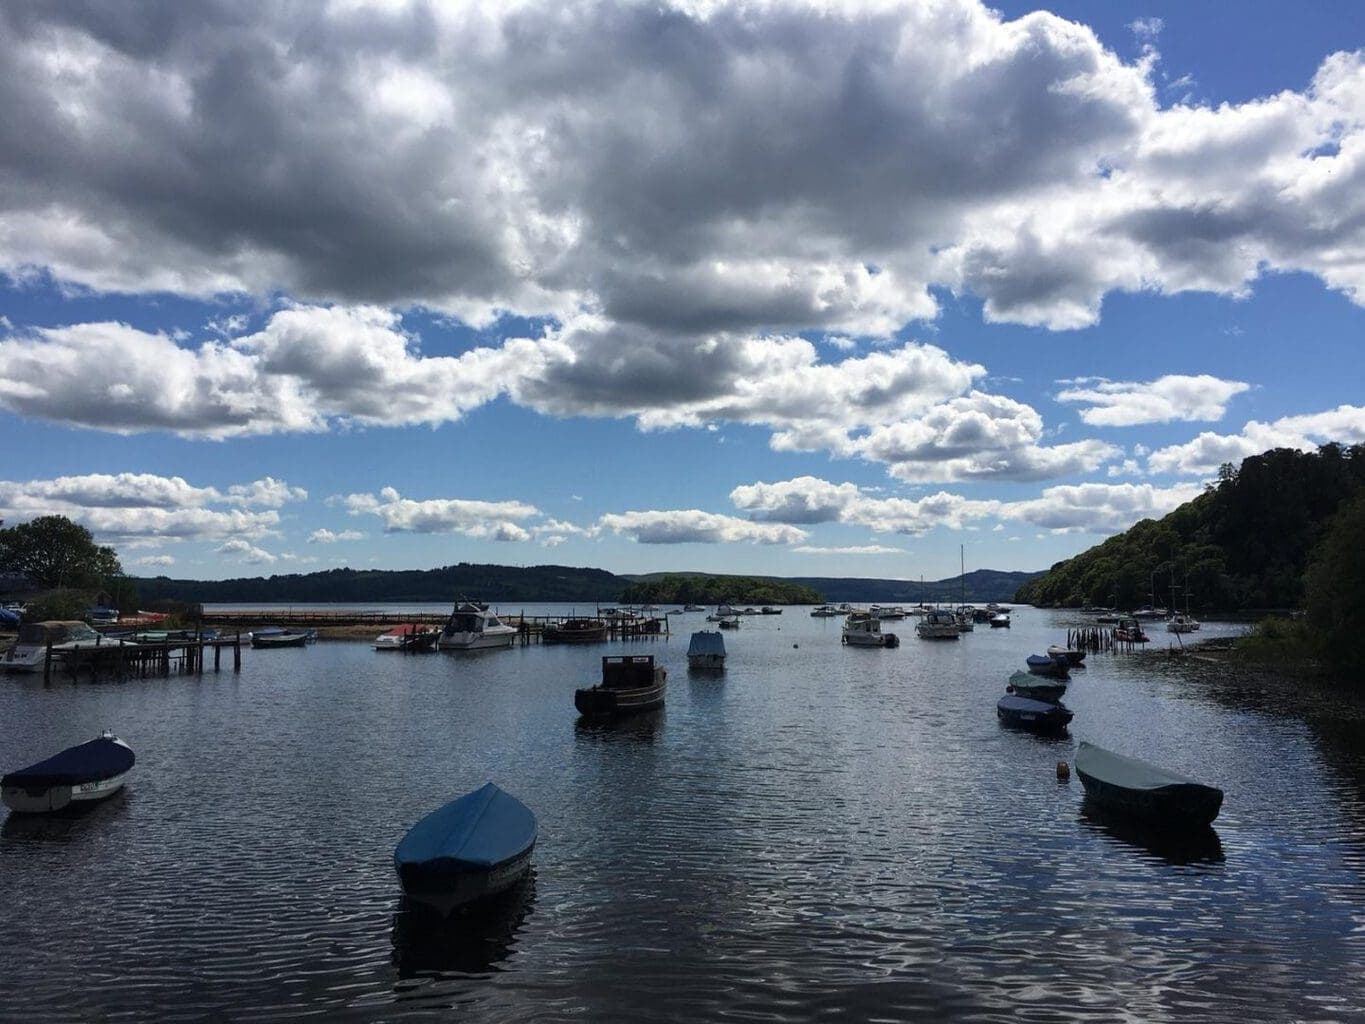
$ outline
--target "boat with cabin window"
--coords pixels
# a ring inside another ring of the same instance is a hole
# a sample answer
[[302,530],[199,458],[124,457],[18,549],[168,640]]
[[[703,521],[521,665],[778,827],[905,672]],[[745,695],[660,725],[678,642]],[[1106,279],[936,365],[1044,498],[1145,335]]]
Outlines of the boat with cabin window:
[[859,646],[893,648],[899,646],[898,634],[881,631],[881,620],[869,612],[858,611],[849,615],[845,621],[841,636],[841,642],[846,645]]
[[1167,631],[1173,633],[1189,633],[1199,630],[1201,624],[1191,616],[1185,613],[1176,613],[1166,624]]
[[118,645],[131,646],[134,641],[103,636],[87,623],[76,620],[50,620],[20,626],[15,643],[0,658],[0,671],[15,672],[38,672],[43,670],[49,645],[54,655],[60,656],[70,652],[88,648]]
[[838,617],[840,613],[831,605],[827,604],[823,604],[818,606],[809,613],[811,617],[825,618],[830,617]]
[[96,739],[69,748],[44,760],[0,777],[0,797],[12,811],[22,814],[46,813],[79,808],[107,798],[122,788],[135,762],[135,755],[129,746],[107,729]]
[[694,632],[691,636],[687,655],[689,668],[703,670],[720,670],[724,668],[727,652],[722,634],[715,631],[702,630]]
[[601,682],[592,687],[578,689],[575,693],[574,702],[578,712],[587,717],[603,717],[624,715],[649,711],[662,707],[665,697],[667,672],[664,667],[655,665],[653,655],[603,656]]
[[916,625],[916,633],[922,639],[959,639],[961,632],[957,618],[950,611],[939,609],[930,609],[922,615]]
[[456,604],[448,621],[441,631],[437,646],[443,650],[467,650],[509,648],[514,644],[519,631],[514,627],[503,623],[496,614],[474,602],[463,600]]
[[491,782],[435,810],[414,824],[395,848],[395,870],[406,897],[444,916],[459,908],[484,901],[511,888],[527,875],[537,835],[537,817],[523,804]]

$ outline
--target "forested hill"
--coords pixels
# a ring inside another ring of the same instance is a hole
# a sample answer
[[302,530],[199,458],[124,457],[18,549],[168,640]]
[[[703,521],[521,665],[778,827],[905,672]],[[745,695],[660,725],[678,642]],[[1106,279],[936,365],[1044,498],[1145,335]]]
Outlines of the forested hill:
[[243,603],[404,602],[453,601],[460,596],[493,601],[617,601],[628,581],[605,570],[551,565],[522,567],[462,563],[430,570],[356,570],[345,568],[312,573],[211,581],[173,580],[163,577],[135,580],[141,602],[147,603],[166,598],[193,603]]
[[1329,443],[1312,454],[1281,448],[1244,460],[1239,468],[1223,466],[1218,482],[1159,521],[1147,520],[1054,567],[1018,590],[1017,601],[1049,606],[1103,605],[1129,609],[1150,603],[1153,586],[1157,606],[1186,608],[1224,611],[1300,607],[1304,599],[1304,575],[1311,555],[1341,503],[1365,488],[1365,445],[1346,447]]
[[[547,565],[519,567],[462,563],[435,569],[398,571],[338,569],[312,573],[211,581],[177,580],[163,577],[134,579],[143,606],[164,598],[189,603],[323,603],[452,601],[461,596],[490,601],[556,602],[567,601],[614,603],[620,601],[664,603],[723,600],[748,604],[811,603],[830,601],[913,603],[921,599],[957,601],[962,589],[960,578],[927,583],[880,579],[800,578],[755,578],[697,573],[685,573],[620,576],[601,569]],[[1036,574],[980,570],[966,575],[966,598],[970,601],[1008,601],[1020,584]],[[710,589],[680,588],[680,580],[711,580]],[[667,579],[674,581],[665,587],[654,586]]]

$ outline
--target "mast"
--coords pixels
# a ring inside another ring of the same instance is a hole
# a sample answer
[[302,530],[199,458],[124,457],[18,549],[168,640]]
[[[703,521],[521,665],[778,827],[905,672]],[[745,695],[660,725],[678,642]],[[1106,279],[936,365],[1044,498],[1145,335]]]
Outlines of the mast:
[[961,605],[965,607],[965,545],[960,545],[960,585]]

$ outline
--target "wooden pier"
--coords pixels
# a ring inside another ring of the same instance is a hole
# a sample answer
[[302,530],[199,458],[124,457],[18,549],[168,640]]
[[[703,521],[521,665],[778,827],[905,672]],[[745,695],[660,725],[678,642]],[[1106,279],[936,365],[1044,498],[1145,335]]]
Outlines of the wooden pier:
[[[223,629],[246,630],[268,624],[281,627],[346,630],[360,628],[373,629],[376,634],[396,626],[410,623],[444,626],[450,616],[448,612],[409,612],[289,610],[285,611],[249,610],[205,612],[202,625]],[[594,614],[576,615],[527,615],[523,613],[497,613],[499,620],[518,629],[518,641],[523,644],[540,643],[546,627],[557,627],[570,618],[585,619],[605,628],[608,641],[654,639],[670,636],[669,616],[643,618]],[[329,639],[324,631],[319,639]]]
[[1134,641],[1115,638],[1113,629],[1102,627],[1082,627],[1068,630],[1066,647],[1070,649],[1096,653],[1100,652],[1119,653],[1132,652],[1143,648],[1151,641]]
[[221,671],[224,650],[231,652],[232,671],[241,672],[242,636],[237,633],[231,636],[206,637],[200,634],[189,637],[143,642],[121,642],[111,637],[109,642],[67,650],[54,650],[50,642],[44,654],[43,677],[45,683],[51,682],[54,675],[66,674],[72,681],[79,681],[83,674],[90,680],[179,675],[202,675],[210,651],[213,671]]

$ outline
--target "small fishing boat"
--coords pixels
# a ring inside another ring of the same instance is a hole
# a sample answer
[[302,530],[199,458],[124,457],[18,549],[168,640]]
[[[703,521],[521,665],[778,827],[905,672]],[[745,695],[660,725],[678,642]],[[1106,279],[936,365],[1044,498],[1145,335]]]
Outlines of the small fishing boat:
[[703,630],[695,632],[691,635],[687,656],[690,669],[720,670],[725,667],[726,651],[723,637],[719,632]]
[[1067,681],[1058,679],[1047,679],[1022,671],[1015,671],[1010,677],[1006,687],[1006,692],[1039,700],[1056,700],[1063,696],[1067,688]]
[[922,639],[958,639],[961,632],[956,618],[950,611],[935,609],[930,609],[920,619],[916,626],[916,633]]
[[1046,650],[1047,654],[1055,659],[1065,660],[1069,666],[1074,667],[1082,665],[1086,656],[1086,651],[1079,649],[1066,648],[1055,644],[1049,646]]
[[135,755],[128,745],[106,730],[100,737],[67,749],[40,762],[0,777],[0,796],[12,811],[23,814],[52,812],[94,803],[112,795],[122,787],[135,762]]
[[722,604],[717,606],[716,611],[707,617],[707,622],[720,622],[726,619],[737,617],[741,612],[727,604]]
[[395,847],[395,869],[404,892],[414,902],[428,906],[444,916],[458,908],[492,897],[512,887],[527,873],[537,834],[536,817],[525,805],[490,782],[479,789],[446,804],[419,820]]
[[316,638],[316,630],[301,630],[276,627],[266,627],[249,633],[252,648],[263,649],[302,647]]
[[1150,641],[1137,619],[1121,623],[1112,632],[1113,640],[1131,643],[1146,643]]
[[898,647],[899,639],[895,633],[881,631],[881,620],[869,612],[854,612],[848,616],[844,624],[840,640],[845,645],[891,648]]
[[840,613],[832,605],[824,604],[817,607],[810,612],[810,616],[823,618],[832,617],[838,617]]
[[1158,609],[1150,605],[1139,608],[1131,613],[1131,617],[1137,619],[1157,620],[1166,618],[1168,615],[1167,609]]
[[696,612],[705,610],[704,606],[695,604],[685,604],[681,611],[688,613]]
[[1073,712],[1058,702],[1039,700],[1014,694],[1006,694],[997,702],[997,716],[1003,724],[1039,732],[1057,732],[1065,729],[1073,717]]
[[740,626],[740,618],[738,613],[727,617],[723,617],[714,620],[708,617],[708,621],[715,621],[720,629],[738,629]]
[[989,620],[989,626],[992,628],[1011,628],[1011,619],[1008,613],[1001,612],[993,615]]
[[1031,655],[1026,658],[1026,665],[1031,674],[1066,680],[1069,676],[1068,663],[1065,659],[1058,659],[1048,655]]
[[498,617],[487,610],[487,606],[465,600],[456,603],[451,615],[441,632],[438,642],[439,649],[467,650],[499,648],[511,648],[519,632],[515,627],[502,623]]
[[959,633],[973,632],[975,626],[974,609],[970,606],[965,606],[960,608],[956,611],[955,616]]
[[542,643],[584,644],[605,642],[608,637],[608,628],[606,623],[598,619],[584,618],[568,618],[553,626],[547,626],[542,632]]
[[584,716],[610,716],[636,713],[653,710],[662,706],[665,698],[667,672],[664,667],[655,665],[653,656],[603,656],[601,682],[593,687],[577,689],[574,699],[575,707]]
[[1080,742],[1074,763],[1088,797],[1107,810],[1171,827],[1200,827],[1209,825],[1217,817],[1223,798],[1223,791],[1141,760],[1112,752],[1086,742]]
[[432,626],[418,623],[407,623],[395,627],[376,637],[373,646],[376,651],[391,651],[420,652],[434,650],[439,636],[439,630]]
[[760,610],[760,615],[781,615],[784,609],[771,606],[763,606]]
[[1201,624],[1192,617],[1183,613],[1177,613],[1167,622],[1166,627],[1168,632],[1179,634],[1193,632],[1199,630]]
[[870,614],[879,619],[885,621],[890,621],[903,620],[907,614],[905,610],[902,606],[885,606],[873,605],[870,609]]

